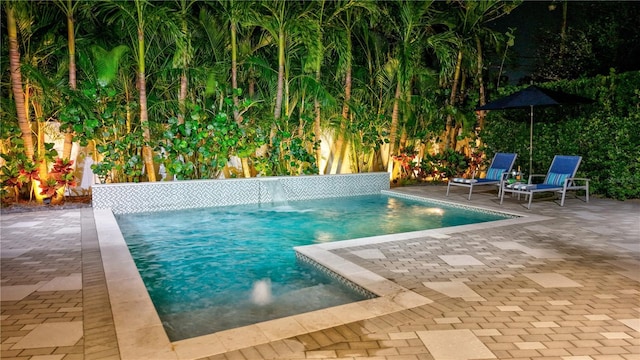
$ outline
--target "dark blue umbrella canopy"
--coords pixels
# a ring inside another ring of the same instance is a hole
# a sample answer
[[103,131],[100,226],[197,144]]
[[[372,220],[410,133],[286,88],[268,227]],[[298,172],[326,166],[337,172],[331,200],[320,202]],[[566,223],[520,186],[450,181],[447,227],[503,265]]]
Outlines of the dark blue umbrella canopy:
[[566,105],[588,104],[594,101],[591,99],[576,95],[545,89],[532,85],[525,89],[519,91],[476,108],[476,110],[495,110],[518,109],[530,108],[530,148],[529,146],[530,157],[529,174],[532,174],[533,140],[534,107],[542,107]]
[[592,103],[594,101],[584,97],[551,90],[543,89],[534,85],[497,100],[488,103],[475,109],[477,110],[499,110],[538,107],[584,104]]

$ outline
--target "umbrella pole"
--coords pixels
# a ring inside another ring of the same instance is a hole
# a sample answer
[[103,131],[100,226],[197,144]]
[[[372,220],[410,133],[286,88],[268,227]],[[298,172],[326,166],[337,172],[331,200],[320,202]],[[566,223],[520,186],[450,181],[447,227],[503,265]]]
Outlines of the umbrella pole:
[[533,130],[534,110],[534,106],[530,104],[530,141],[529,156],[530,159],[529,174],[530,177],[533,172],[532,171],[533,147]]

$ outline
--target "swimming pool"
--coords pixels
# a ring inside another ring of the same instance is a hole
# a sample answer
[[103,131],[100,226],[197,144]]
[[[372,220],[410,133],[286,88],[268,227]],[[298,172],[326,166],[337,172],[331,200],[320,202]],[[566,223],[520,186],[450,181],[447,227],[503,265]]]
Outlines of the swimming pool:
[[287,204],[262,204],[124,215],[118,216],[118,223],[167,332],[172,340],[182,339],[267,320],[365,299],[367,295],[334,281],[296,258],[293,247],[302,245],[429,229],[505,219],[502,215],[383,195],[372,195],[291,202]]

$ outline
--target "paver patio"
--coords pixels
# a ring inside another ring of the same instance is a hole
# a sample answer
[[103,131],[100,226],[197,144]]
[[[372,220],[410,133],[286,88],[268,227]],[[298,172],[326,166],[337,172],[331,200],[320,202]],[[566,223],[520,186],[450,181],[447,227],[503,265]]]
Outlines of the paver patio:
[[[488,208],[540,215],[549,219],[517,225],[498,226],[480,231],[462,231],[433,236],[336,249],[332,252],[432,301],[428,304],[360,321],[211,356],[208,359],[435,359],[555,359],[572,360],[605,359],[640,359],[640,202],[591,198],[591,203],[569,198],[563,208],[552,201],[535,201],[529,212],[515,198],[507,199],[501,208],[495,190],[475,192],[471,202],[467,201],[464,191],[455,191],[447,198],[443,186],[414,186],[394,189],[400,192]],[[1,215],[1,358],[41,360],[121,359],[92,208]]]

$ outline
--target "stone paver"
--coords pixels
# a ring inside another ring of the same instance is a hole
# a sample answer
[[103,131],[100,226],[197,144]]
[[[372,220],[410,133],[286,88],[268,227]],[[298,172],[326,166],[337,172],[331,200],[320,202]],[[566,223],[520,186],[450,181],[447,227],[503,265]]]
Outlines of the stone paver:
[[[206,359],[388,359],[436,360],[447,359],[639,359],[640,352],[640,201],[621,202],[594,198],[588,204],[569,198],[563,208],[551,201],[535,201],[529,212],[515,199],[509,199],[500,207],[494,191],[475,192],[469,203],[464,193],[454,191],[446,199],[444,186],[417,186],[396,189],[401,192],[465,204],[546,216],[551,219],[520,225],[499,226],[481,231],[461,231],[443,235],[332,250],[338,255],[432,300],[430,304],[336,327],[213,356]],[[0,231],[1,269],[1,359],[36,360],[121,359],[91,208],[2,215]],[[51,335],[51,329],[64,329]]]
[[2,214],[0,231],[1,275],[0,290],[2,294],[1,313],[1,336],[2,344],[0,355],[1,359],[62,360],[101,359],[120,359],[119,355],[99,250],[92,210],[85,208],[70,210],[57,210],[34,212]]

